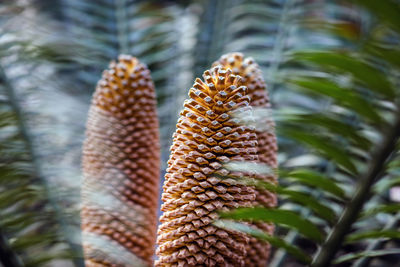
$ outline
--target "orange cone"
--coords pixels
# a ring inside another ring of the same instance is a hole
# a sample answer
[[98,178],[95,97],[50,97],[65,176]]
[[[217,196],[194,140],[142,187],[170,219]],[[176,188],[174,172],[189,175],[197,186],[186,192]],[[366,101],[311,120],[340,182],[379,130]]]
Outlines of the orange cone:
[[112,62],[108,70],[104,71],[95,91],[89,113],[86,136],[83,151],[83,169],[84,175],[82,187],[82,209],[81,213],[85,262],[87,267],[94,266],[152,266],[156,231],[160,160],[159,129],[156,111],[156,98],[153,84],[148,68],[132,56],[120,55],[118,62]]
[[[249,93],[248,93],[251,98],[250,105],[255,108],[269,109],[270,105],[265,83],[260,69],[257,63],[252,58],[244,58],[242,53],[231,53],[222,56],[219,60],[213,63],[213,67],[220,66],[231,69],[235,75],[239,75],[243,77],[243,85],[248,87]],[[278,168],[277,159],[277,143],[274,131],[274,123],[270,118],[267,121],[257,122],[259,124],[264,123],[267,130],[260,130],[256,131],[258,142],[258,152],[259,162],[263,163],[274,169]],[[264,241],[260,241],[255,238],[251,238],[247,251],[247,256],[245,260],[245,266],[266,266],[267,264],[270,252],[270,245]],[[261,190],[257,189],[255,205],[267,207],[275,207],[277,203],[276,195],[267,190]],[[263,223],[257,223],[256,226],[260,229],[272,235],[274,231],[274,225]],[[277,179],[275,175],[263,175],[258,177],[267,182],[277,183]]]
[[189,98],[184,103],[184,108],[178,121],[174,138],[162,195],[164,215],[160,218],[161,224],[158,230],[157,242],[159,246],[157,253],[159,258],[155,265],[160,266],[244,266],[248,237],[241,233],[218,228],[211,223],[218,218],[217,211],[226,210],[242,206],[251,206],[255,198],[255,191],[253,187],[242,185],[235,179],[227,179],[222,176],[239,174],[230,173],[223,167],[224,163],[235,161],[247,161],[254,162],[258,160],[257,151],[257,138],[254,127],[239,125],[237,120],[232,117],[232,111],[236,111],[241,108],[245,112],[251,112],[249,105],[250,100],[247,87],[242,86],[242,78],[223,68],[218,67],[204,72],[204,80],[197,79],[189,92]]

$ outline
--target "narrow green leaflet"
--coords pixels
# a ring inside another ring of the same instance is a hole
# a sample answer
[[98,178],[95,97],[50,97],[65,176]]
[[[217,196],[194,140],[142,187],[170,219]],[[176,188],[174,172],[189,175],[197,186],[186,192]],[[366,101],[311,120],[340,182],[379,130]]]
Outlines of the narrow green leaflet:
[[400,254],[400,249],[396,248],[386,248],[386,249],[371,251],[365,251],[357,253],[351,253],[341,256],[334,261],[334,264],[337,264],[353,260],[360,258],[371,257],[377,257],[387,255]]
[[42,253],[33,259],[30,259],[27,261],[25,266],[28,267],[38,267],[42,266],[47,263],[53,260],[58,259],[72,259],[75,257],[77,257],[77,255],[73,255],[72,253],[66,252],[56,252],[58,253],[51,252],[53,253],[40,252]]
[[55,233],[35,233],[33,234],[26,234],[22,240],[22,238],[15,240],[16,241],[12,243],[13,248],[17,250],[18,251],[23,251],[27,249],[32,246],[39,244],[43,244],[50,245],[57,236],[57,234]]
[[371,230],[369,231],[362,231],[351,234],[347,236],[346,241],[348,243],[350,243],[365,239],[378,239],[383,238],[400,239],[400,232],[395,230]]
[[385,178],[376,183],[373,188],[373,191],[377,193],[381,193],[396,185],[400,185],[400,177],[395,177],[388,179],[389,178]]
[[393,47],[388,48],[379,46],[377,45],[371,44],[365,47],[366,51],[380,58],[381,59],[385,60],[389,63],[396,67],[400,68],[400,50]]
[[336,196],[341,199],[345,198],[345,193],[342,188],[337,185],[334,181],[324,176],[317,172],[311,170],[303,169],[299,169],[288,173],[282,178],[287,179],[298,181],[305,184],[319,188]]
[[[328,220],[326,221],[332,222],[335,217],[334,211],[329,207],[321,203],[311,195],[281,187],[281,186],[251,178],[247,177],[243,177],[239,178],[235,177],[228,177],[236,180],[243,184],[255,186],[260,189],[265,189],[269,191],[274,192],[283,197],[287,197],[292,201],[300,204],[309,208],[322,218]],[[247,169],[237,169],[241,171],[245,171]],[[222,178],[227,178],[227,177],[219,176]],[[328,181],[332,183],[334,182]]]
[[327,206],[318,201],[317,199],[308,194],[307,194],[293,190],[288,189],[284,188],[286,189],[281,189],[277,191],[280,196],[286,196],[292,200],[293,201],[301,204],[304,206],[308,207],[317,214],[328,221],[332,223],[335,218],[335,214],[333,210]]
[[377,0],[352,0],[356,3],[366,8],[374,14],[378,16],[381,22],[385,23],[390,26],[394,28],[396,31],[400,31],[400,6],[397,1],[393,0],[375,1]]
[[369,89],[392,100],[395,95],[394,90],[384,74],[379,71],[380,70],[358,59],[360,58],[355,55],[351,55],[346,53],[340,53],[336,51],[328,52],[321,51],[317,52],[300,52],[295,55],[296,59],[307,61],[318,65],[322,67],[331,67],[339,71],[352,74],[359,82],[363,84]]
[[267,5],[260,4],[254,3],[247,3],[236,7],[232,9],[232,13],[230,14],[229,14],[233,20],[240,16],[252,14],[250,15],[258,17],[260,18],[264,16],[266,20],[271,20],[275,19],[281,15],[280,12],[281,10],[278,8],[273,8]]
[[221,218],[228,218],[238,220],[249,220],[271,222],[285,226],[295,230],[307,237],[314,240],[319,242],[323,240],[323,235],[319,229],[311,222],[308,220],[303,218],[295,212],[288,210],[270,209],[257,207],[255,208],[240,208],[229,212],[221,213]]
[[337,104],[345,107],[355,112],[370,122],[374,123],[378,123],[382,121],[380,115],[376,112],[376,108],[373,107],[371,103],[366,100],[361,96],[357,94],[352,90],[341,87],[334,82],[324,78],[306,77],[300,77],[296,78],[293,78],[288,81],[303,89],[319,94],[323,96],[332,98]]
[[379,213],[396,213],[400,211],[400,204],[396,203],[397,204],[393,204],[381,205],[377,206],[365,211],[361,214],[361,218],[364,218],[375,215]]
[[343,118],[338,118],[331,115],[327,115],[319,113],[317,114],[300,114],[289,119],[289,121],[299,124],[310,125],[315,125],[319,127],[324,127],[330,132],[348,139],[359,147],[364,150],[368,150],[371,146],[371,142],[366,138],[358,133],[354,126],[348,123],[342,122]]
[[[237,177],[229,175],[224,175],[226,176],[215,174],[213,176],[224,179],[230,178],[228,179],[233,179],[237,181],[241,184],[254,186],[261,189],[265,189],[272,192],[276,192],[279,190],[279,186],[276,185],[270,182],[264,182],[264,181],[245,176],[241,177]],[[246,169],[241,169],[241,171],[246,171]]]
[[298,129],[297,130],[288,128],[282,129],[282,128],[278,131],[283,135],[289,137],[314,149],[319,153],[328,159],[332,160],[342,167],[348,171],[353,174],[357,174],[357,170],[354,164],[349,158],[347,153],[336,144],[332,143],[332,141],[317,135],[312,135],[314,134],[304,132]]
[[247,225],[239,223],[226,220],[218,220],[213,224],[221,228],[235,230],[249,234],[255,237],[268,242],[273,246],[277,248],[281,248],[285,250],[291,254],[299,260],[307,264],[311,262],[311,258],[301,250],[295,246],[292,245],[277,237],[271,236],[258,229],[253,228]]

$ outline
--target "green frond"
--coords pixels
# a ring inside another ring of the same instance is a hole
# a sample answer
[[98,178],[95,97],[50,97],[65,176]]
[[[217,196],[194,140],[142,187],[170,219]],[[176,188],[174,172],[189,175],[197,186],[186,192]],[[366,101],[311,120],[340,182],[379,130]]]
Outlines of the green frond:
[[[388,190],[399,182],[389,182],[388,173],[393,173],[393,168],[388,170],[387,166],[396,166],[393,155],[397,150],[395,144],[399,136],[397,131],[399,116],[397,60],[396,50],[389,56],[388,49],[382,49],[387,45],[399,44],[398,34],[391,31],[382,31],[378,35],[374,27],[379,27],[379,15],[364,29],[366,38],[360,45],[360,38],[346,39],[342,46],[324,47],[315,46],[318,50],[312,50],[310,46],[304,46],[308,50],[302,51],[302,45],[287,48],[276,52],[280,62],[270,64],[267,81],[273,79],[275,88],[283,88],[278,94],[273,91],[272,97],[282,111],[277,114],[277,126],[281,147],[286,155],[282,158],[289,161],[298,158],[301,169],[290,166],[279,172],[281,185],[273,190],[281,195],[281,207],[275,211],[291,209],[304,217],[310,218],[310,223],[316,227],[326,230],[326,238],[314,253],[312,266],[328,266],[336,254],[346,250],[345,240],[351,241],[358,250],[379,238],[379,248],[397,237],[397,232],[392,229],[378,231],[373,229],[367,230],[366,226],[377,224],[386,229],[377,215],[396,213],[397,204],[387,199]],[[280,25],[280,38],[286,38],[286,27],[290,28],[291,19],[304,12],[296,12],[297,5],[288,1]],[[271,220],[283,227],[278,233],[287,233],[284,240],[293,244],[297,240],[312,239],[297,235],[303,230],[298,226],[289,231],[282,230],[286,225],[278,220]],[[268,211],[245,209],[235,214],[234,219],[253,219],[268,215]],[[344,261],[373,257],[377,244],[370,246],[371,252],[349,254]],[[287,255],[281,249],[275,255],[270,266],[282,266]],[[264,29],[260,21],[269,19],[276,22],[273,14],[264,18],[252,6],[249,12],[261,17],[259,22],[254,24],[255,30]],[[350,9],[336,5],[337,16],[345,23]],[[319,160],[310,164],[304,159],[301,164],[301,155],[308,156],[315,155]],[[339,44],[341,31],[325,33]],[[243,14],[236,14],[238,19],[247,16],[242,8]],[[259,43],[260,33],[251,43]],[[394,22],[389,19],[386,25],[393,26]],[[375,194],[371,199],[369,192],[374,189]],[[371,16],[380,11],[371,11]],[[366,1],[365,6],[373,5]],[[234,41],[240,44],[240,38]],[[354,9],[361,8],[355,4]],[[286,167],[284,160],[281,166]],[[283,45],[277,45],[281,50]],[[293,101],[287,103],[287,98]]]
[[[0,172],[1,176],[0,185],[0,229],[1,239],[0,254],[5,255],[5,258],[0,258],[4,266],[39,266],[59,257],[62,253],[62,258],[69,259],[76,257],[68,247],[65,239],[60,234],[60,228],[55,209],[51,199],[49,200],[48,187],[39,176],[36,168],[31,149],[30,139],[26,137],[27,133],[20,108],[16,101],[14,89],[2,69],[0,71],[1,77],[0,92],[1,96],[5,101],[0,104],[0,116],[2,120],[0,128]],[[39,250],[48,251],[48,256],[39,260],[34,253]]]
[[[399,255],[398,240],[399,205],[393,195],[394,189],[400,185],[400,163],[398,138],[400,67],[400,7],[397,0],[354,0],[342,1],[274,0],[137,1],[129,0],[90,0],[24,1],[17,0],[0,2],[0,71],[0,259],[5,266],[51,266],[53,259],[65,259],[80,264],[80,245],[75,236],[79,226],[80,147],[83,139],[86,113],[95,84],[110,61],[122,53],[131,54],[147,64],[152,73],[157,93],[164,166],[168,156],[168,149],[182,101],[194,78],[198,76],[224,53],[238,51],[255,58],[262,69],[270,96],[279,142],[279,186],[242,177],[239,181],[278,193],[280,206],[276,209],[241,209],[222,215],[224,219],[215,222],[218,226],[242,231],[266,241],[276,248],[270,267],[286,266],[296,261],[316,267],[332,264],[345,264],[359,267],[367,266],[372,259],[383,266]],[[277,235],[272,237],[241,222],[234,222],[229,219],[269,221],[277,224]],[[262,116],[269,117],[271,112],[257,111]],[[243,169],[256,167],[247,165]]]

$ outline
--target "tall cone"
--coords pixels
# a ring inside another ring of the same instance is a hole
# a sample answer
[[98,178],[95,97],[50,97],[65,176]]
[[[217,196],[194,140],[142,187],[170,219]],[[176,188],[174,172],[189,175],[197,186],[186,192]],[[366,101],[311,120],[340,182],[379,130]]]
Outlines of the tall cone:
[[227,179],[220,176],[237,175],[223,168],[223,164],[232,161],[257,161],[257,142],[254,128],[237,124],[237,120],[232,117],[231,112],[242,108],[243,112],[251,112],[247,87],[242,86],[241,77],[233,74],[228,70],[219,67],[204,72],[204,81],[197,79],[189,92],[189,98],[184,103],[184,108],[178,121],[165,178],[162,210],[165,214],[160,218],[161,224],[158,230],[157,242],[159,246],[157,253],[159,258],[155,266],[244,266],[248,237],[241,233],[226,230],[215,227],[212,223],[217,217],[217,211],[235,208],[242,206],[251,206],[255,198],[255,192],[254,188],[240,184],[234,179]]
[[82,186],[82,207],[81,214],[85,263],[87,267],[94,266],[151,266],[156,236],[156,229],[160,158],[160,150],[154,86],[148,69],[135,58],[124,55],[120,55],[118,62],[112,62],[108,70],[104,71],[94,94],[88,117],[86,137],[83,150],[83,168],[84,176]]
[[[222,56],[218,61],[214,62],[213,66],[219,66],[231,69],[235,75],[239,75],[243,77],[243,85],[247,87],[251,98],[250,105],[255,108],[269,109],[270,105],[265,83],[262,77],[261,71],[257,63],[252,58],[244,58],[241,53],[231,53]],[[258,142],[258,153],[259,161],[269,166],[273,169],[277,169],[277,145],[275,133],[273,132],[274,126],[274,122],[270,119],[262,123],[267,124],[267,130],[263,131],[256,131]],[[255,238],[251,238],[247,250],[247,256],[245,260],[245,266],[266,266],[270,252],[270,246],[267,242],[260,241]],[[277,203],[276,195],[266,190],[258,190],[257,188],[255,205],[259,205],[267,207],[274,207]],[[256,226],[260,229],[272,235],[274,231],[274,225],[263,223],[257,223]],[[264,175],[260,177],[264,181],[276,183],[276,175]]]

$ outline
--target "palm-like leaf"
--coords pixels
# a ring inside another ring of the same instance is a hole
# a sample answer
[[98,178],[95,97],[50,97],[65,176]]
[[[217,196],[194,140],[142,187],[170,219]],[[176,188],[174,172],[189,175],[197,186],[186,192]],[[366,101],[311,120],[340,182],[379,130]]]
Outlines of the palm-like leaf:
[[[1,162],[0,169],[2,174],[1,185],[1,217],[0,224],[2,244],[0,253],[5,256],[0,261],[7,266],[38,266],[56,258],[70,258],[74,256],[71,252],[75,250],[75,244],[68,248],[61,244],[69,244],[60,234],[60,228],[64,227],[65,223],[56,219],[62,219],[59,213],[59,208],[50,193],[48,183],[43,179],[34,159],[35,155],[24,118],[13,88],[2,68],[0,72],[2,104],[0,114],[2,123],[1,125],[2,133],[0,141],[1,147]],[[49,251],[36,257],[32,256],[36,250]],[[56,247],[62,245],[61,249]]]
[[[184,19],[188,27],[193,21],[193,16],[176,6],[141,3],[130,1],[103,1],[95,4],[91,1],[60,1],[49,6],[41,6],[43,12],[55,13],[60,12],[67,23],[62,24],[49,18],[32,17],[29,12],[36,12],[31,5],[11,1],[2,6],[8,10],[15,10],[15,16],[10,15],[8,21],[4,21],[8,38],[2,38],[2,61],[7,67],[6,71],[12,74],[7,88],[15,97],[13,104],[17,105],[19,113],[24,114],[11,122],[19,125],[24,120],[24,136],[17,132],[19,151],[23,156],[23,162],[17,157],[17,164],[1,166],[9,172],[4,177],[13,174],[15,183],[2,188],[1,196],[8,200],[3,203],[2,210],[10,212],[9,208],[13,200],[21,199],[25,202],[33,203],[34,209],[43,208],[46,212],[40,213],[31,208],[26,210],[15,210],[16,217],[6,216],[4,220],[5,232],[5,240],[17,234],[9,230],[15,228],[19,218],[26,221],[21,226],[26,227],[40,220],[44,225],[48,225],[47,230],[62,234],[43,235],[44,244],[56,244],[56,240],[69,239],[72,249],[66,248],[63,255],[48,249],[48,253],[44,253],[45,248],[38,248],[38,258],[28,251],[23,260],[25,264],[33,260],[40,264],[44,263],[41,259],[52,260],[47,256],[62,257],[71,254],[74,249],[80,252],[79,244],[75,237],[79,232],[78,224],[79,168],[80,146],[83,138],[86,110],[89,104],[89,96],[105,64],[123,50],[137,55],[153,69],[169,69],[170,73],[159,71],[154,74],[156,84],[160,90],[159,94],[161,105],[172,100],[177,101],[180,87],[175,85],[189,79],[187,71],[184,75],[171,75],[184,69],[186,63],[180,61],[178,55],[180,46],[177,42],[178,26]],[[29,245],[34,246],[40,243],[39,233],[23,237],[15,245],[12,251],[21,252]],[[175,115],[170,109],[162,115],[163,133],[170,136],[172,129],[169,123]],[[6,159],[10,160],[10,149],[16,150],[15,145],[7,144],[5,139],[2,153]],[[29,142],[28,148],[34,150],[35,154],[28,156],[24,155],[24,142]],[[4,120],[4,138],[11,139],[5,132],[10,128]],[[23,30],[11,26],[23,22],[25,26]],[[40,174],[34,174],[27,166],[35,166]],[[58,31],[65,31],[64,36],[52,34],[52,30]],[[8,95],[2,104],[9,105]],[[45,182],[39,187],[35,186],[38,181]],[[185,34],[186,38],[191,39],[191,34]],[[23,175],[33,178],[29,181]],[[65,226],[62,232],[60,226]],[[59,105],[61,98],[63,105]],[[54,210],[58,215],[54,217]]]
[[[2,241],[0,245],[25,263],[40,265],[54,256],[70,255],[77,240],[67,240],[63,226],[77,225],[77,202],[79,178],[79,153],[90,95],[104,67],[121,52],[132,54],[150,66],[157,90],[163,147],[163,163],[167,158],[167,149],[182,99],[193,78],[197,76],[223,53],[239,51],[256,59],[265,74],[278,124],[282,184],[275,188],[265,184],[256,184],[281,194],[281,209],[300,220],[308,218],[300,232],[297,226],[283,226],[278,229],[278,236],[285,236],[282,240],[224,220],[226,227],[238,227],[279,247],[270,265],[281,266],[289,261],[286,250],[304,262],[312,261],[306,254],[314,254],[314,265],[328,260],[336,252],[341,256],[336,262],[354,261],[353,266],[366,266],[374,255],[385,260],[385,253],[394,256],[397,250],[386,250],[392,243],[398,221],[397,206],[390,197],[390,188],[400,184],[397,153],[375,154],[383,140],[391,139],[387,132],[395,125],[400,59],[398,44],[399,7],[394,0],[378,1],[353,1],[365,7],[363,11],[351,2],[335,3],[328,1],[286,0],[263,1],[249,0],[224,0],[192,1],[188,4],[179,1],[83,0],[43,1],[28,3],[21,1],[4,1],[1,5],[3,32],[0,52],[3,69],[2,86],[1,109],[0,152],[8,164],[1,165],[0,210],[8,215],[1,220]],[[344,223],[340,219],[344,207],[351,207],[357,191],[364,185],[372,197],[361,196],[363,206]],[[335,231],[337,240],[317,243],[307,234],[316,226],[325,237]],[[18,230],[36,223],[44,226],[30,235]],[[29,247],[49,252],[38,258],[23,252]],[[366,175],[373,165],[380,170],[379,175]],[[267,210],[261,219],[274,221]],[[293,52],[317,47],[319,51]],[[350,235],[335,229],[344,229],[346,224]],[[316,28],[332,30],[328,32],[315,31]],[[24,28],[11,27],[23,22]],[[371,178],[370,182],[359,182],[367,177]],[[328,245],[339,242],[345,246]],[[57,244],[63,248],[52,250]],[[386,231],[376,232],[380,227]],[[305,254],[299,247],[307,249]],[[393,147],[390,152],[399,150]]]
[[[310,211],[299,213],[309,216],[310,221],[325,232],[325,241],[314,247],[314,256],[311,266],[328,266],[337,253],[344,253],[345,244],[352,243],[356,251],[341,257],[336,263],[357,259],[354,266],[365,266],[371,257],[384,255],[383,251],[372,252],[388,244],[381,238],[397,239],[398,231],[394,228],[398,220],[395,215],[387,215],[389,219],[388,223],[382,225],[376,213],[383,212],[390,213],[394,205],[383,195],[392,184],[370,197],[372,186],[379,180],[384,181],[393,175],[390,166],[396,170],[395,158],[396,144],[399,137],[399,127],[398,96],[396,74],[398,70],[394,56],[390,59],[385,53],[389,47],[393,47],[400,40],[393,20],[385,18],[382,24],[371,22],[370,28],[366,29],[367,41],[360,43],[357,36],[352,36],[358,43],[346,50],[294,52],[285,65],[303,63],[303,73],[290,69],[290,78],[285,78],[285,85],[296,89],[312,102],[329,104],[324,111],[318,105],[311,107],[297,103],[297,112],[282,114],[278,126],[278,133],[289,141],[291,146],[299,143],[320,157],[316,171],[320,186],[312,185],[317,189],[311,190],[309,181],[305,182],[308,176],[315,182],[315,176],[307,169],[303,180],[289,179],[297,170],[282,173],[281,179],[286,189],[294,186],[296,194],[303,191],[308,193],[314,200],[307,203],[303,201],[301,205]],[[252,216],[248,217],[246,212],[225,214],[226,217],[260,219],[263,215],[265,221],[280,222],[276,218],[268,217],[266,211],[253,211]],[[293,196],[288,198],[283,194],[286,200],[279,210],[298,209],[290,203],[297,202]],[[331,190],[326,187],[327,181],[335,183],[336,193],[334,199]],[[334,217],[326,216],[326,207],[331,207],[335,210]],[[374,207],[381,202],[379,211],[368,211],[368,206]],[[373,4],[360,1],[361,6],[365,4],[374,13]],[[277,267],[283,261],[281,257],[271,263]],[[389,2],[393,9],[388,14],[398,9],[397,3]],[[368,216],[357,216],[364,207]],[[358,252],[365,244],[368,248],[366,253]],[[293,241],[293,235],[287,235],[285,241]],[[331,29],[336,28],[337,24],[326,27]],[[320,207],[315,206],[315,202],[322,203]],[[296,231],[304,230],[297,226]],[[381,240],[371,242],[370,239]],[[396,253],[388,250],[388,254]]]

